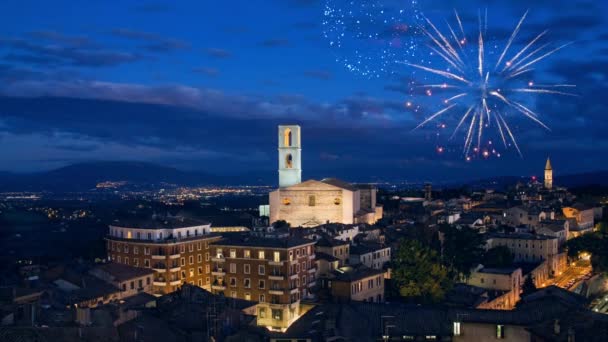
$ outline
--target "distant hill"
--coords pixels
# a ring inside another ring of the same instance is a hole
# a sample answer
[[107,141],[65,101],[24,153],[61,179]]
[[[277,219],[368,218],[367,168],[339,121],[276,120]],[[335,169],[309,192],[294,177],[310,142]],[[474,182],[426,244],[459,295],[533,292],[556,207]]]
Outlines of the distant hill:
[[202,172],[189,172],[145,162],[106,161],[108,162],[96,162],[80,163],[45,172],[24,174],[0,173],[0,191],[83,191],[95,188],[96,184],[106,181],[124,181],[134,185],[159,185],[166,183],[181,185],[194,185],[225,184],[230,183],[231,179]]
[[[99,161],[74,164],[57,169],[43,172],[24,174],[5,172],[0,172],[0,191],[45,191],[60,192],[83,191],[94,189],[98,183],[106,181],[126,181],[128,186],[145,187],[157,187],[167,183],[181,186],[254,184],[271,185],[276,183],[276,172],[268,171],[245,171],[241,174],[227,176],[207,173],[199,171],[185,171],[148,162],[116,161]],[[554,175],[554,184],[567,187],[576,187],[592,185],[608,186],[608,171],[596,171],[577,174],[559,175]],[[502,176],[466,182],[443,182],[451,187],[467,185],[477,189],[489,188],[504,189],[520,181],[527,182],[530,178],[519,176]],[[322,178],[322,175],[334,175],[341,178],[342,172],[327,170],[315,172],[309,172],[306,178]],[[370,181],[370,179],[357,180],[346,177],[347,181],[360,182]]]

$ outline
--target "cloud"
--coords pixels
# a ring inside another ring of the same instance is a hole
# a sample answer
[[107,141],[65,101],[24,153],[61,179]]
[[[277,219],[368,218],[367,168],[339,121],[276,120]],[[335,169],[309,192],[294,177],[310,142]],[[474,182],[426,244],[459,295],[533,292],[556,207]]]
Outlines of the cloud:
[[78,46],[51,44],[39,44],[28,40],[17,38],[0,38],[0,43],[4,44],[13,50],[21,51],[25,54],[12,54],[12,58],[20,58],[20,62],[26,62],[29,58],[29,62],[35,61],[35,64],[58,64],[87,67],[104,67],[111,66],[138,61],[144,58],[142,55],[134,53],[118,51],[99,49],[82,48]]
[[193,71],[197,73],[211,77],[216,77],[220,74],[219,70],[215,68],[203,67],[197,67],[199,68],[194,68]]
[[290,45],[290,41],[286,39],[266,39],[268,40],[260,41],[258,45],[262,47],[272,48],[279,47],[286,47]]
[[323,80],[330,80],[332,77],[332,73],[328,71],[324,70],[308,70],[303,72],[304,76],[311,78],[313,78]]
[[50,30],[40,30],[38,31],[33,31],[28,33],[28,35],[35,39],[39,39],[57,43],[66,44],[75,47],[90,47],[96,45],[89,37],[80,35],[78,36],[74,36],[66,35],[62,33],[56,31]]
[[219,48],[208,48],[203,51],[208,55],[208,56],[220,59],[223,59],[228,58],[232,56],[231,52],[227,50]]
[[181,50],[190,48],[190,44],[184,41],[172,38],[164,37],[155,33],[140,31],[124,28],[116,28],[110,31],[115,36],[133,40],[148,42],[149,43],[143,47],[146,49],[153,52],[168,52],[176,50]]

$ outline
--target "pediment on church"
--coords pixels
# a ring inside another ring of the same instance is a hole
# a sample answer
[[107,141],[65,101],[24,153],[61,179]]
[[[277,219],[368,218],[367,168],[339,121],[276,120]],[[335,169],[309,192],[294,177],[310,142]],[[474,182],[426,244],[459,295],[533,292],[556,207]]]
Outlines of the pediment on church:
[[309,180],[289,187],[283,188],[285,190],[344,190],[340,187],[336,186],[319,181],[315,180]]

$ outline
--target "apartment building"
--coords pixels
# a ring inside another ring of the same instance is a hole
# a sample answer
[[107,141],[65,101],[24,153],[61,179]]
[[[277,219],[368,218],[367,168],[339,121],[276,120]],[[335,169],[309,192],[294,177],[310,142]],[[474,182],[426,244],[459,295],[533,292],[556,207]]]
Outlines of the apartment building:
[[344,266],[349,260],[349,252],[350,244],[348,241],[344,241],[335,239],[328,236],[322,236],[317,242],[315,248],[316,251],[330,255],[338,259],[340,266]]
[[225,296],[259,302],[257,309],[257,324],[273,330],[284,330],[300,316],[300,299],[310,297],[309,289],[316,284],[315,271],[315,241],[298,238],[265,238],[239,235],[227,237],[210,245],[212,256],[212,292],[218,294],[222,292]]
[[514,234],[492,234],[488,236],[486,247],[489,249],[498,246],[506,246],[512,252],[515,262],[530,263],[540,263],[546,260],[551,271],[552,275],[562,272],[566,266],[566,257],[565,253],[559,253],[559,238],[549,236],[524,233],[516,233]]
[[158,294],[166,294],[177,290],[182,284],[187,283],[210,289],[211,283],[211,256],[209,244],[220,239],[220,235],[211,232],[211,224],[177,217],[168,218],[166,217],[147,220],[134,220],[119,222],[109,227],[109,233],[106,237],[108,258],[115,263],[147,268],[154,270],[153,291]]
[[385,282],[383,272],[379,270],[368,268],[364,266],[354,267],[347,266],[336,269],[327,279],[322,280],[324,287],[330,289],[331,297],[337,302],[363,301],[379,303],[384,302],[385,297],[384,288]]
[[385,264],[391,260],[391,250],[390,246],[376,243],[363,242],[351,247],[349,259],[351,265],[355,265],[362,264],[367,267],[373,269],[382,270]]
[[139,267],[135,267],[122,264],[112,263],[108,263],[96,267],[89,271],[90,274],[104,281],[113,285],[120,290],[119,297],[121,300],[138,294],[143,292],[152,294],[154,292],[153,283],[155,270]]

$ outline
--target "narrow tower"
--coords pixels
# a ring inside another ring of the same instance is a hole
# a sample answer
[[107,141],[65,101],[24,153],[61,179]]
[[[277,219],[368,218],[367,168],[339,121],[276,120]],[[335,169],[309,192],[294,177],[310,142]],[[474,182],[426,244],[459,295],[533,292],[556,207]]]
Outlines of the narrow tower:
[[553,181],[553,173],[551,164],[549,158],[547,158],[546,164],[544,172],[544,184],[545,188],[550,190],[552,189]]
[[425,183],[424,188],[424,197],[426,201],[431,201],[432,199],[432,187],[431,183]]
[[301,142],[300,127],[297,125],[281,125],[278,127],[279,155],[279,187],[282,188],[301,183]]

